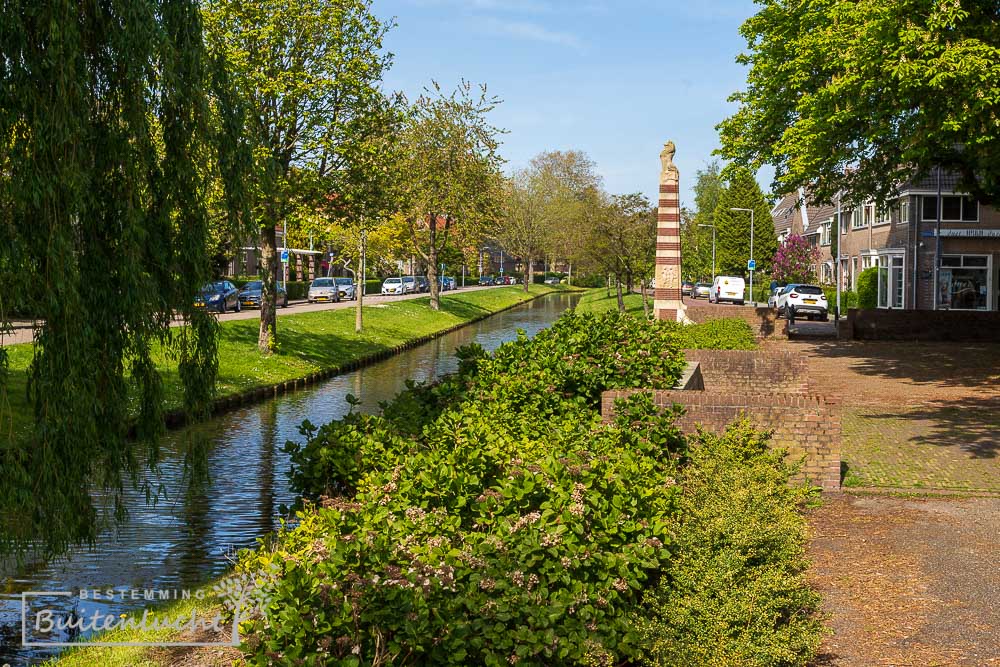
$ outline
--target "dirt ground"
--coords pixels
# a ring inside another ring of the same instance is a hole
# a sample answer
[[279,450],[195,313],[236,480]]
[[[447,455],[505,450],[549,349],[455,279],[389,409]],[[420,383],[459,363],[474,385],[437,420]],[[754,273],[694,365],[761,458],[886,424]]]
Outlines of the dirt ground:
[[816,667],[903,666],[1000,666],[1000,498],[949,498],[919,499],[841,494],[827,497],[824,505],[809,514],[813,537],[810,545],[811,581],[823,597],[823,608],[832,633],[826,640]]

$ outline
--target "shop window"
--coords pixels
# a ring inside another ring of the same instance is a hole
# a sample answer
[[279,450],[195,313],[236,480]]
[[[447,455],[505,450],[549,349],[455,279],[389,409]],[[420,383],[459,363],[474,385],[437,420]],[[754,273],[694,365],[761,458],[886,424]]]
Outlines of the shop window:
[[990,258],[986,256],[954,255],[949,256],[941,257],[941,266],[938,277],[938,307],[942,309],[969,310],[989,310],[991,286],[991,275]]

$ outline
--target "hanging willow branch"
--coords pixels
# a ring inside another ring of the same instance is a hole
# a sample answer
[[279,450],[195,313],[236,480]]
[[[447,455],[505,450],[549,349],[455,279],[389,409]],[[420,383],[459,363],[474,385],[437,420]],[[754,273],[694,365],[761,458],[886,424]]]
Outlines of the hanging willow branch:
[[[18,278],[18,308],[40,319],[28,380],[28,397],[34,410],[34,425],[29,434],[16,434],[0,451],[0,553],[21,551],[28,545],[49,555],[97,538],[104,503],[121,520],[125,488],[140,481],[143,465],[156,465],[157,440],[163,429],[163,387],[154,359],[161,347],[175,355],[185,390],[185,407],[195,417],[206,415],[217,372],[216,322],[190,305],[201,284],[209,277],[207,194],[211,180],[221,173],[229,187],[238,182],[239,115],[230,104],[223,122],[212,122],[212,87],[218,81],[204,48],[197,0],[130,0],[80,3],[76,0],[13,0],[5,4],[0,30],[0,209],[3,220],[0,272]],[[240,188],[226,187],[228,203],[240,210]],[[6,350],[0,350],[0,383],[6,380]],[[169,329],[175,312],[186,319],[185,327]],[[127,437],[132,424],[140,438]],[[10,317],[0,302],[0,317]]]

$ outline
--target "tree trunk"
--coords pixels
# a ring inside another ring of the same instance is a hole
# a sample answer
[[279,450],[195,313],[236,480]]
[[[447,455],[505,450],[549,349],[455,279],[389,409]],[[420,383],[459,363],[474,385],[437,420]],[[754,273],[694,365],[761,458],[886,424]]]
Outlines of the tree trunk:
[[644,315],[647,319],[649,315],[649,311],[647,299],[647,288],[645,280],[640,280],[640,285],[641,295]]
[[568,286],[572,286],[572,263],[568,261],[568,269],[567,284]]
[[276,245],[276,235],[273,221],[269,219],[267,223],[262,227],[260,242],[261,247],[262,281],[262,289],[260,309],[260,322],[258,342],[259,352],[267,354],[272,352],[276,344],[276,279],[278,268]]
[[623,296],[622,283],[620,277],[616,275],[616,289],[618,309],[620,313],[625,313],[625,306]]
[[627,293],[629,294],[633,293],[634,289],[634,283],[633,276],[630,271],[627,275],[627,283],[626,281],[627,289]]
[[363,230],[359,244],[359,258],[356,276],[355,299],[356,297],[355,322],[356,333],[362,332],[363,324],[363,306],[365,279],[365,246],[366,236]]
[[440,310],[440,293],[438,281],[437,265],[438,251],[432,240],[429,250],[428,257],[428,270],[427,275],[430,285],[430,308],[436,311]]
[[526,265],[526,270],[524,278],[524,292],[529,292],[529,285],[532,278],[532,269],[533,263],[531,259],[529,258]]

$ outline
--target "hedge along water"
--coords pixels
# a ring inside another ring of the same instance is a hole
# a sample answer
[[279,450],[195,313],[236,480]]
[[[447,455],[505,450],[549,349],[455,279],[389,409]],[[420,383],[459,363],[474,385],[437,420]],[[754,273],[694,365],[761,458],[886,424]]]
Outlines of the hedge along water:
[[[103,535],[94,551],[79,550],[71,558],[31,565],[18,571],[0,571],[0,575],[11,578],[14,586],[0,593],[0,665],[39,661],[47,654],[20,649],[20,595],[23,590],[46,591],[124,586],[167,588],[193,587],[225,571],[228,565],[227,554],[254,544],[257,537],[277,529],[280,505],[294,502],[287,483],[288,456],[280,450],[287,439],[301,440],[298,429],[303,419],[322,424],[348,413],[347,394],[358,396],[362,411],[376,411],[380,402],[395,397],[405,386],[406,380],[425,381],[457,370],[455,348],[475,342],[490,350],[515,337],[519,328],[533,335],[550,324],[577,301],[580,295],[555,293],[508,310],[372,365],[313,384],[309,388],[223,414],[205,424],[168,434],[163,444],[161,479],[168,493],[153,507],[137,494],[130,498],[131,518],[119,536]],[[213,442],[208,456],[212,481],[200,496],[189,498],[177,493],[182,487],[184,442],[195,434],[195,428]],[[122,613],[143,608],[145,601],[116,600],[101,608],[106,612]]]

